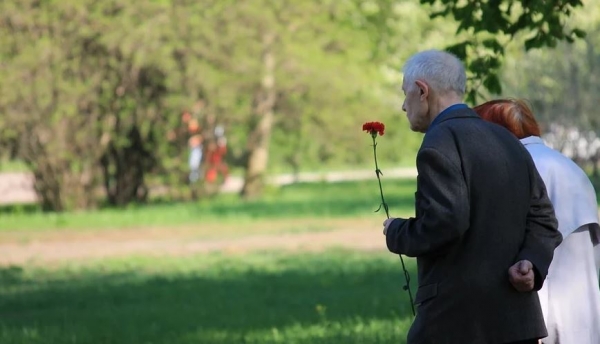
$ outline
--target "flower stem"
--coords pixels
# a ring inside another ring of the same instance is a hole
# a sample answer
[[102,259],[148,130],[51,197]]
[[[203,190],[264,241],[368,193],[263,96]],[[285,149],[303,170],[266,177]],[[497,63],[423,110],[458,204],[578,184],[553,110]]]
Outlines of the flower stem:
[[[376,135],[372,135],[375,166],[376,170],[375,170],[378,181],[380,191],[381,201],[382,201],[381,205],[384,209],[388,219],[390,218],[389,214],[389,210],[384,198],[382,186],[380,176],[382,173],[378,166],[376,150],[377,143],[376,142]],[[408,292],[411,309],[414,317],[416,315],[414,307],[413,298],[412,293],[410,287],[410,276],[406,268],[402,255],[398,254],[401,262],[404,275],[406,283],[403,287],[404,290]]]
[[382,203],[381,204],[384,209],[385,212],[388,219],[390,218],[389,214],[389,210],[384,198],[381,181],[380,176],[382,173],[378,166],[377,156],[376,152],[376,148],[377,144],[374,136],[372,136],[373,142],[373,146],[374,156],[375,166],[376,170],[375,170],[378,181],[381,199]]

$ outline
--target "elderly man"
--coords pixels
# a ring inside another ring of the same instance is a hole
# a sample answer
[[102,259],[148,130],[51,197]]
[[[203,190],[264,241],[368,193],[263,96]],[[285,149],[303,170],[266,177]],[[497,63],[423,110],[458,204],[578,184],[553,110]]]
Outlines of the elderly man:
[[545,187],[527,151],[512,134],[500,126],[484,121],[462,101],[465,92],[466,76],[464,66],[456,57],[446,52],[431,50],[413,55],[404,66],[403,90],[406,96],[403,106],[412,130],[425,134],[416,159],[418,176],[415,200],[416,216],[408,219],[392,218],[384,222],[387,247],[392,252],[417,258],[419,287],[416,294],[417,316],[408,334],[408,344],[474,344],[535,343],[547,334],[537,293],[543,283],[555,249],[561,242],[553,207],[548,198]]

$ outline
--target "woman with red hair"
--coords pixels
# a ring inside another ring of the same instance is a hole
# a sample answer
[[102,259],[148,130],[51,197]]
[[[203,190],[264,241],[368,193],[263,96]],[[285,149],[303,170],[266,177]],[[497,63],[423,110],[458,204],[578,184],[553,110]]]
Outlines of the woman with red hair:
[[545,183],[549,197],[554,206],[559,228],[564,240],[556,249],[544,286],[538,293],[549,335],[541,341],[545,344],[600,344],[600,291],[599,286],[600,228],[598,222],[598,211],[595,191],[587,175],[570,159],[559,152],[545,145],[540,136],[540,128],[529,106],[523,100],[501,99],[488,102],[473,108],[483,119],[503,126],[515,135],[524,145],[531,155],[538,171]]

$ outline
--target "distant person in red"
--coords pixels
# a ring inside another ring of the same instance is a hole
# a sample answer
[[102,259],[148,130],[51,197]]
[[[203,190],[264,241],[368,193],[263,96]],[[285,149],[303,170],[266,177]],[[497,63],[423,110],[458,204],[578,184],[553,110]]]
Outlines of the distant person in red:
[[216,142],[212,142],[207,146],[206,159],[207,167],[205,177],[205,182],[212,183],[217,180],[219,174],[221,174],[224,182],[228,176],[228,167],[224,160],[225,155],[227,151],[227,141],[224,134],[224,130],[222,126],[217,126],[214,132],[215,134]]

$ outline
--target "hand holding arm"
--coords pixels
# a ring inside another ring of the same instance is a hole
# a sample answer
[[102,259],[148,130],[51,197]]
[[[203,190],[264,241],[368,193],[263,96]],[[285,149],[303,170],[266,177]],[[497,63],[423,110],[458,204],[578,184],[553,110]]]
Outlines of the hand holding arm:
[[534,289],[535,280],[535,276],[533,264],[529,261],[525,260],[522,260],[510,267],[508,272],[509,276],[509,280],[512,285],[516,289],[521,292],[528,292]]

